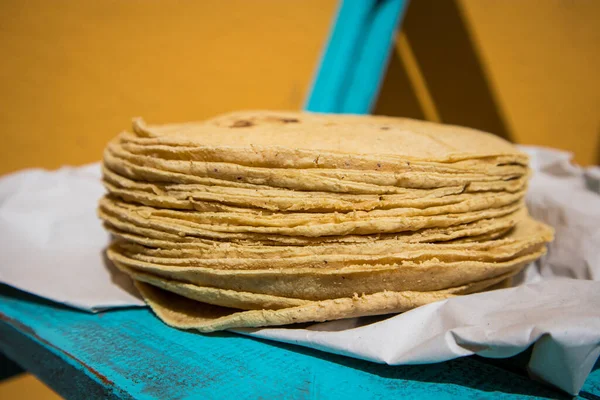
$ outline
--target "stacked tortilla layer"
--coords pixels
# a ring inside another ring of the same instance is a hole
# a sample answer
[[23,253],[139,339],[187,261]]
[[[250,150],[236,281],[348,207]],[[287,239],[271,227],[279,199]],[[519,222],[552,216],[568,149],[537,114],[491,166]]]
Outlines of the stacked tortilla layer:
[[107,254],[118,267],[131,276],[157,315],[172,326],[210,331],[239,327],[258,327],[400,312],[434,301],[502,286],[508,279],[545,252],[545,244],[552,239],[552,229],[529,218],[523,202],[529,173],[526,156],[498,137],[470,129],[396,118],[273,112],[236,112],[199,123],[151,126],[135,119],[132,132],[122,133],[106,147],[104,158],[104,183],[109,193],[100,201],[99,214],[115,238]]

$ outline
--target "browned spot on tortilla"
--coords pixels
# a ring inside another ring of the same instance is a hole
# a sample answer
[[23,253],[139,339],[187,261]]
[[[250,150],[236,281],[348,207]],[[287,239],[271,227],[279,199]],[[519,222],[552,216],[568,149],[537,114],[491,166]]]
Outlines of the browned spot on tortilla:
[[237,120],[229,127],[232,128],[237,128],[248,127],[253,126],[253,123],[251,121],[245,120]]
[[283,124],[292,123],[298,123],[301,121],[297,118],[286,117],[272,116],[268,116],[263,119],[266,121],[274,123],[285,123]]

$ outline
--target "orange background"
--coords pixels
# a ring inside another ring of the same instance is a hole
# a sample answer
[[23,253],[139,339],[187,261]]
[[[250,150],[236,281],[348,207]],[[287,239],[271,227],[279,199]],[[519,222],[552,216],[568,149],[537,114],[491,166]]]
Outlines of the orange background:
[[[275,0],[177,0],[88,0],[84,1],[6,0],[0,2],[0,49],[3,60],[0,64],[0,127],[1,131],[0,174],[32,166],[55,168],[63,164],[80,164],[98,160],[105,141],[128,126],[131,117],[140,115],[152,122],[170,122],[200,119],[229,110],[245,108],[301,109],[337,6],[334,0],[279,1]],[[521,143],[550,145],[573,151],[581,164],[598,163],[600,127],[600,81],[597,76],[600,69],[600,2],[592,0],[417,0],[410,4],[376,112],[456,123],[486,129]]]

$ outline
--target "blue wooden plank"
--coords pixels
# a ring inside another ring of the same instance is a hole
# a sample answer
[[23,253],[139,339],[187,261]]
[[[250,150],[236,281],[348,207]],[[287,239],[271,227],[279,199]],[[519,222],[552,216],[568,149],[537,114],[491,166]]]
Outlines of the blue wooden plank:
[[396,28],[404,12],[408,0],[344,0],[340,4],[335,23],[322,58],[305,108],[310,111],[341,113],[369,113],[384,75]]
[[24,334],[21,329],[25,328],[29,330],[30,328],[15,321],[0,323],[0,351],[5,353],[9,357],[18,361],[29,372],[37,376],[62,397],[69,399],[76,399],[80,398],[93,399],[108,398],[133,399],[130,395],[112,384],[109,378],[105,377],[89,366],[83,364],[74,356],[45,341],[43,338]]
[[586,380],[581,390],[579,397],[596,400],[600,400],[600,358],[596,363],[594,368]]
[[5,288],[0,291],[0,349],[33,372],[67,398],[87,398],[104,397],[145,399],[162,398],[283,398],[296,399],[319,398],[327,399],[346,398],[472,398],[514,398],[561,397],[558,393],[524,378],[468,358],[432,365],[391,367],[287,345],[272,343],[227,333],[204,335],[172,329],[161,323],[146,309],[121,310],[94,315],[56,306],[20,292]]
[[366,32],[363,40],[362,49],[358,54],[351,77],[341,97],[342,104],[340,112],[358,114],[366,114],[370,113],[374,105],[386,71],[389,55],[394,43],[396,29],[404,13],[407,1],[403,0],[379,1],[371,15],[370,29]]
[[356,45],[367,27],[369,13],[376,3],[376,0],[355,1],[348,0],[341,1],[332,30],[323,55],[305,108],[310,111],[331,112],[339,112],[339,95],[343,91],[355,59]]

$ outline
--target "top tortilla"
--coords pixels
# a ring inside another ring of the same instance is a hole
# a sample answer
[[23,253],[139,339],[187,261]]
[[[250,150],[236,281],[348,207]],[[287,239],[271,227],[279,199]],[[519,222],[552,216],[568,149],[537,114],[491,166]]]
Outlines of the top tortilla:
[[289,167],[296,166],[302,159],[314,164],[320,164],[331,156],[335,162],[336,156],[354,155],[352,169],[364,169],[363,162],[373,162],[372,156],[381,156],[382,161],[407,160],[449,163],[473,159],[499,158],[501,164],[527,164],[527,157],[508,142],[491,134],[468,128],[400,118],[368,116],[329,115],[299,112],[247,111],[222,115],[204,122],[163,125],[148,125],[141,119],[134,119],[133,131],[141,139],[140,143],[159,145],[164,144],[205,148],[212,151],[213,156],[234,154],[237,159],[228,161],[243,165],[252,160],[268,164],[277,164],[277,158]]

